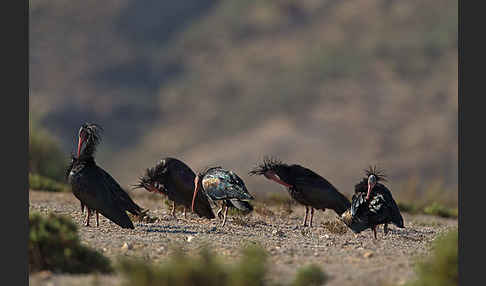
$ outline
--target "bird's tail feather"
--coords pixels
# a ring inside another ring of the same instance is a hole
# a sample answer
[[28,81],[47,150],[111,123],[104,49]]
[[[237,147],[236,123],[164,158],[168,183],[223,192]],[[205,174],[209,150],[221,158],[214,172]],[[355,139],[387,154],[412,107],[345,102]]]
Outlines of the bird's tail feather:
[[359,233],[364,230],[368,228],[369,226],[367,221],[351,215],[351,210],[349,209],[346,211],[340,216],[338,218],[342,221],[355,233]]
[[249,202],[236,199],[231,199],[230,202],[232,204],[228,206],[236,208],[246,213],[249,213],[253,211],[253,207]]

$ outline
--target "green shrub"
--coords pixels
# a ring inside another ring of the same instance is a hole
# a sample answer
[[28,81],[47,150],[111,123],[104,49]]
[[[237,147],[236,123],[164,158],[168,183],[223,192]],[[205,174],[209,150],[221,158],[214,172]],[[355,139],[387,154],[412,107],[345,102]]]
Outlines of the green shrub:
[[424,213],[426,214],[449,218],[450,217],[456,217],[457,219],[458,213],[457,209],[454,209],[448,208],[442,205],[435,202],[430,205],[424,208]]
[[323,285],[327,281],[327,277],[325,273],[320,269],[320,267],[314,264],[308,265],[310,266],[303,267],[299,269],[294,280],[291,284],[293,286],[316,286]]
[[433,249],[431,256],[423,262],[419,262],[416,266],[417,275],[417,279],[407,284],[409,286],[447,286],[458,285],[458,231],[456,229],[438,237],[434,242]]
[[29,255],[29,272],[34,272],[42,270],[49,270],[55,272],[82,273],[97,272],[110,272],[111,268],[109,260],[99,253],[91,249],[81,245],[78,237],[76,225],[68,218],[51,214],[46,217],[36,213],[29,215],[29,243],[28,247]]
[[208,250],[204,248],[200,252],[198,257],[192,258],[178,250],[170,257],[169,261],[156,265],[148,264],[139,260],[129,260],[125,259],[120,261],[119,269],[125,278],[125,285],[141,286],[156,285],[192,285],[197,286],[224,285],[227,280],[227,274],[221,263]]
[[239,286],[254,285],[262,286],[265,285],[264,282],[265,275],[267,271],[266,264],[266,260],[267,256],[264,250],[257,246],[248,246],[242,249],[242,253],[243,255],[239,263],[232,268],[230,272],[229,278],[229,285]]
[[63,153],[57,140],[55,140],[53,136],[45,130],[39,127],[35,121],[31,120],[29,123],[29,172],[35,173],[59,181],[64,181],[65,171],[67,163],[67,156]]
[[416,214],[421,212],[421,211],[420,207],[411,203],[399,202],[397,202],[397,204],[401,212],[404,212],[412,214]]
[[[228,264],[228,258],[216,256],[206,248],[202,248],[199,255],[192,257],[185,254],[179,250],[175,251],[164,263],[158,264],[151,264],[140,260],[128,259],[122,259],[117,267],[124,277],[125,285],[137,286],[162,285],[220,286],[227,285],[241,286],[245,285],[270,285],[265,276],[268,271],[266,264],[267,256],[266,252],[258,246],[251,245],[242,248],[242,257],[238,262]],[[325,274],[316,266],[311,266],[300,271],[293,285],[319,285],[325,281]]]
[[70,187],[66,184],[60,183],[58,182],[43,176],[37,174],[33,174],[29,173],[29,189],[36,190],[48,191],[53,192],[57,192],[70,191]]

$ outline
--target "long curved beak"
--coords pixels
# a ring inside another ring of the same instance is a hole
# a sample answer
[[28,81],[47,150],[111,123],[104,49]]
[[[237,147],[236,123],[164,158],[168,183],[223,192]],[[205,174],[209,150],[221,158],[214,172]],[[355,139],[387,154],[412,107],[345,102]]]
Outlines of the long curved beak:
[[368,183],[368,189],[366,199],[367,200],[369,199],[372,188],[373,190],[374,184]]
[[84,141],[80,135],[78,139],[78,144],[77,157],[79,158],[82,145],[84,142]]
[[194,205],[196,196],[199,189],[199,176],[196,176],[194,180],[194,182],[195,186],[193,195],[192,204],[191,208],[194,213]]
[[292,187],[292,185],[288,184],[287,183],[283,181],[278,177],[274,174],[270,175],[265,175],[266,178],[267,176],[267,178],[272,180],[286,187]]

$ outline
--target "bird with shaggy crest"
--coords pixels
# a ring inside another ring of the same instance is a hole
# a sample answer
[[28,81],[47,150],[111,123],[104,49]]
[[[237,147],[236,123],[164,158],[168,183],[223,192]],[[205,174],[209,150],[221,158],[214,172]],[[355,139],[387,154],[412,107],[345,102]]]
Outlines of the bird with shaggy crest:
[[400,228],[404,228],[404,223],[399,209],[395,201],[392,196],[391,192],[382,182],[386,182],[386,176],[382,170],[370,166],[365,172],[365,177],[359,183],[355,185],[355,193],[352,198],[351,208],[341,216],[341,220],[355,233],[359,233],[368,228],[372,229],[375,239],[377,238],[376,227],[384,223],[384,235],[388,234],[388,224],[391,223]]
[[101,134],[102,130],[101,126],[91,123],[85,123],[80,128],[78,134],[78,141],[76,157],[73,156],[68,171],[68,181],[71,186],[74,196],[80,200],[82,211],[84,211],[84,205],[87,209],[87,215],[85,221],[85,226],[89,226],[91,214],[95,211],[96,217],[96,225],[99,226],[99,213],[118,225],[123,228],[135,228],[126,212],[128,211],[134,215],[141,216],[145,213],[142,208],[135,203],[110,174],[96,164],[94,157],[97,145],[101,142]]
[[263,163],[259,164],[248,173],[251,175],[263,175],[268,179],[276,182],[286,188],[293,199],[299,203],[305,206],[306,210],[303,222],[303,226],[307,226],[308,214],[310,209],[310,219],[309,226],[312,227],[314,209],[325,211],[327,209],[333,209],[339,216],[351,206],[349,200],[342,194],[328,181],[313,171],[297,164],[288,165],[275,158],[264,157]]
[[[191,209],[192,195],[193,195],[195,174],[187,164],[175,158],[167,157],[160,161],[153,167],[146,169],[145,174],[139,178],[139,183],[133,187],[138,188],[143,188],[150,192],[159,193],[165,195],[173,202],[171,214],[175,218],[176,205],[184,205],[183,215],[186,219],[186,208]],[[204,217],[210,219],[216,218],[213,212],[207,197],[200,193],[196,196],[195,213],[200,217]]]

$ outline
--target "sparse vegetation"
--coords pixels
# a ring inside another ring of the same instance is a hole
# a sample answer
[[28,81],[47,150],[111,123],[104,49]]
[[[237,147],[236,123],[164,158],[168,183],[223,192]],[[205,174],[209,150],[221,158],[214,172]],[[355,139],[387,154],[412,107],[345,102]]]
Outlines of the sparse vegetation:
[[434,202],[434,203],[424,208],[424,212],[425,214],[434,215],[447,218],[452,217],[457,218],[458,214],[458,208],[454,209],[448,208],[438,203]]
[[408,283],[407,286],[447,286],[458,285],[458,232],[457,229],[442,235],[435,240],[433,246],[433,251],[430,257],[417,264],[416,269],[418,278],[414,281]]
[[70,188],[67,184],[61,183],[47,177],[41,176],[43,175],[33,174],[29,173],[29,189],[33,190],[37,190],[55,192],[70,191]]
[[100,253],[85,246],[81,245],[78,237],[76,225],[68,218],[61,216],[50,214],[46,217],[37,213],[29,214],[29,243],[28,247],[29,257],[29,272],[35,272],[43,270],[49,270],[55,272],[82,273],[97,272],[111,272],[110,261]]
[[458,218],[458,208],[450,208],[436,202],[434,202],[429,205],[423,206],[423,205],[407,203],[399,202],[397,204],[402,212],[406,212],[412,214],[425,214],[438,216],[448,218]]
[[294,280],[291,284],[293,286],[315,286],[324,285],[328,278],[327,276],[321,269],[318,265],[313,264],[306,266],[299,269]]
[[275,215],[273,211],[265,205],[265,203],[261,204],[255,204],[255,208],[254,209],[256,213],[264,217],[272,217]]
[[401,211],[413,214],[426,214],[449,218],[458,218],[457,197],[457,192],[445,188],[442,181],[433,181],[426,186],[420,191],[417,185],[417,180],[411,178],[402,188],[398,188],[399,190],[396,194],[397,204]]
[[327,221],[323,223],[322,223],[324,228],[328,230],[330,232],[336,234],[343,234],[347,232],[348,231],[348,227],[342,222],[338,220],[330,220],[332,221]]
[[67,158],[60,147],[54,136],[39,126],[35,120],[31,118],[29,122],[29,172],[43,176],[56,181],[62,181],[64,180]]
[[[213,254],[206,248],[201,249],[199,255],[194,257],[189,256],[178,250],[173,253],[166,262],[159,264],[151,264],[141,261],[124,259],[120,261],[118,268],[125,278],[125,285],[141,286],[156,285],[187,285],[216,286],[231,285],[238,286],[255,285],[257,286],[274,285],[265,278],[268,271],[266,263],[267,258],[267,254],[260,246],[250,245],[242,248],[242,256],[238,262],[233,264],[227,265],[223,259]],[[326,276],[319,267],[315,265],[310,265],[299,270],[292,284],[296,286],[311,285],[322,285],[326,280]]]

